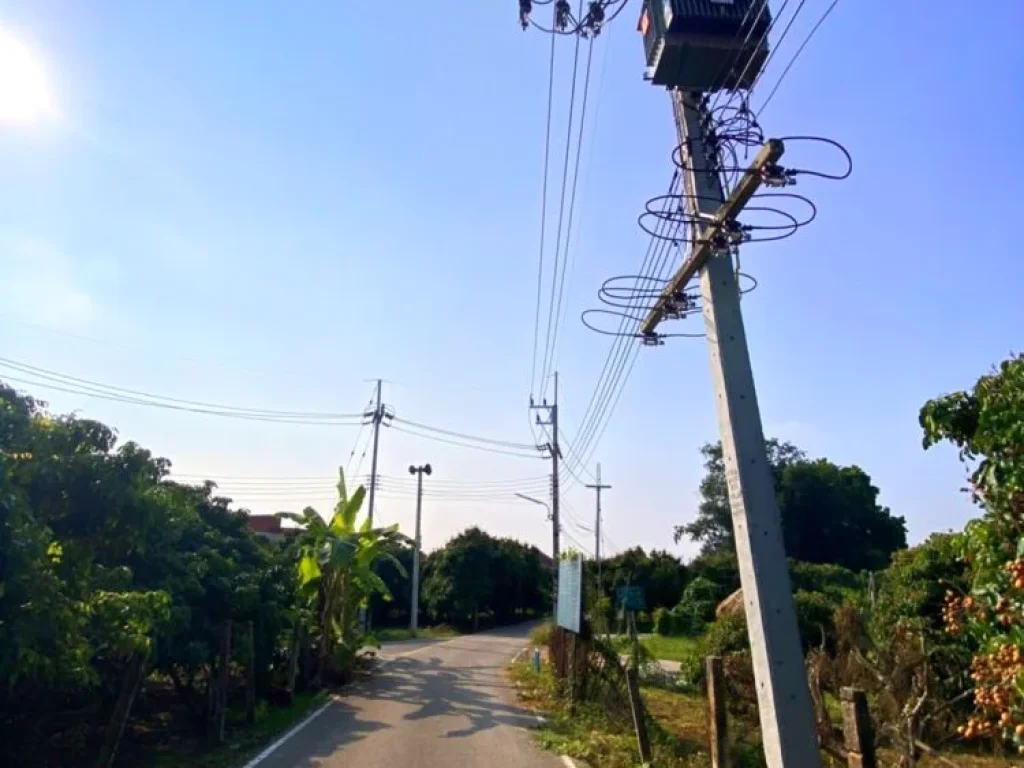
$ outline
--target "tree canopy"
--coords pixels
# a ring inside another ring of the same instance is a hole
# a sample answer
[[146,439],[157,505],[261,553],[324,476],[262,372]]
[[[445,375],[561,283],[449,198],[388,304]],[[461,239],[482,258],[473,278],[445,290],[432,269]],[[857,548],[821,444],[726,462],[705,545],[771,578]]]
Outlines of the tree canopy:
[[[877,502],[878,491],[867,474],[857,466],[842,467],[824,459],[809,460],[805,453],[791,443],[771,439],[765,442],[782,521],[787,556],[801,561],[838,564],[853,570],[885,568],[895,550],[906,548],[906,523]],[[734,551],[735,545],[721,443],[704,445],[701,450],[705,460],[705,475],[700,486],[701,501],[694,521],[675,528],[676,541],[685,536],[701,543],[703,554]]]
[[481,616],[486,614],[489,622],[505,623],[516,618],[538,615],[550,604],[551,572],[550,560],[542,555],[538,549],[508,538],[494,538],[475,526],[454,537],[442,548],[431,554],[424,567],[423,595],[426,608],[434,619],[462,626],[480,627]]

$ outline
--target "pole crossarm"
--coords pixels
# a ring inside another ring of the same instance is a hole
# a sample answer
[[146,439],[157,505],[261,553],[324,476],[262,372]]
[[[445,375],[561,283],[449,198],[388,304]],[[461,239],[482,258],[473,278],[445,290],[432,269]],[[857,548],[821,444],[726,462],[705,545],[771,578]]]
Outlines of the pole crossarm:
[[653,337],[658,325],[665,316],[667,308],[690,280],[703,267],[714,250],[714,237],[724,224],[735,219],[761,186],[766,171],[776,164],[784,152],[784,142],[771,138],[762,148],[750,167],[728,197],[713,215],[711,221],[702,231],[690,254],[670,280],[643,322],[640,331],[643,337]]

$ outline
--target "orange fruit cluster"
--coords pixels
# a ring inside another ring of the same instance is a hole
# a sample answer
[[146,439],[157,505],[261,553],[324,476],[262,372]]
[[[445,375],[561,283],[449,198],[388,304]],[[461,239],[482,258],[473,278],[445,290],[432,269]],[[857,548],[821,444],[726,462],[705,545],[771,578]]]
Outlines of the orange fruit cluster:
[[1004,566],[1010,577],[1011,583],[1016,590],[1024,590],[1024,559],[1018,558],[1009,562]]
[[960,726],[958,732],[966,738],[974,738],[992,736],[1000,729],[1006,737],[1018,736],[1018,740],[1024,737],[1024,722],[1018,722],[1017,718],[1021,716],[1021,701],[1014,701],[1016,694],[1016,682],[1024,671],[1024,656],[1019,645],[1007,644],[990,654],[979,654],[973,659],[971,677],[975,684],[974,700],[982,715],[970,718],[965,726]]

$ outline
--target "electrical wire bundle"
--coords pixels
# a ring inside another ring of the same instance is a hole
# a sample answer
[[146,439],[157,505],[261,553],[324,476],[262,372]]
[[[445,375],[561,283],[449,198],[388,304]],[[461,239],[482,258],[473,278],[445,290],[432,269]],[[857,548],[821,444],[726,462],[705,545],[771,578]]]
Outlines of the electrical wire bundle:
[[[737,276],[744,294],[757,287],[756,279],[738,270],[738,245],[784,239],[814,220],[818,212],[814,202],[802,195],[769,191],[755,195],[738,220],[710,228],[708,220],[686,212],[685,201],[694,199],[679,190],[679,176],[691,170],[684,159],[700,151],[706,162],[701,166],[719,172],[726,196],[749,167],[750,156],[766,141],[759,119],[808,43],[839,2],[831,1],[782,70],[766,98],[754,109],[751,105],[757,86],[774,71],[769,65],[775,60],[808,0],[801,0],[787,16],[791,0],[783,0],[769,22],[765,18],[769,0],[751,3],[735,38],[744,38],[735,57],[713,78],[717,83],[705,105],[704,141],[701,146],[676,147],[672,155],[677,169],[667,194],[649,200],[638,222],[651,240],[640,272],[606,280],[597,295],[606,308],[586,310],[580,318],[586,327],[614,338],[579,432],[569,448],[578,469],[588,462],[608,422],[631,371],[640,347],[634,340],[656,345],[669,336],[704,336],[700,333],[657,334],[648,338],[639,332],[641,323],[666,284],[666,258],[685,244],[692,246],[712,238],[712,245],[730,248],[737,256]],[[802,175],[835,180],[846,179],[852,171],[852,158],[840,143],[817,136],[788,136],[781,139],[789,143],[813,142],[836,149],[846,162],[845,168],[827,172],[805,168],[770,168],[761,182],[768,188],[790,186]],[[727,85],[746,81],[755,61],[753,53],[743,61],[741,51],[757,51],[778,28],[782,29],[761,69],[748,90],[730,90]],[[692,281],[675,299],[666,317],[684,318],[700,310],[700,301]]]
[[[569,0],[519,0],[519,21],[523,31],[532,26],[548,34],[577,35],[587,38],[599,35],[604,26],[614,20],[625,7],[629,0],[593,0],[587,3],[587,11],[583,14],[583,2],[580,0],[578,10],[574,13]],[[533,5],[545,6],[554,4],[554,15],[552,27],[546,28],[532,17]]]
[[363,413],[346,413],[259,409],[217,404],[201,401],[177,398],[109,385],[60,373],[39,367],[0,357],[0,371],[13,371],[14,375],[4,372],[2,378],[6,381],[104,400],[163,409],[247,420],[277,423],[334,426],[359,426],[364,418]]
[[541,458],[540,448],[534,444],[513,442],[469,434],[432,426],[393,416],[390,427],[397,431],[451,445],[521,458]]

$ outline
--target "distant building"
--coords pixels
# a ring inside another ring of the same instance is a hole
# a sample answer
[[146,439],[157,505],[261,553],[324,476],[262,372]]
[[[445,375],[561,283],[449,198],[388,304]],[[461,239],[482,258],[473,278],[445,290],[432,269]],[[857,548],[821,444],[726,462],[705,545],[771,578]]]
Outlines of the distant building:
[[259,515],[251,514],[247,516],[247,524],[250,530],[267,539],[273,541],[279,541],[288,536],[294,535],[298,529],[292,528],[283,528],[281,518],[275,515]]

